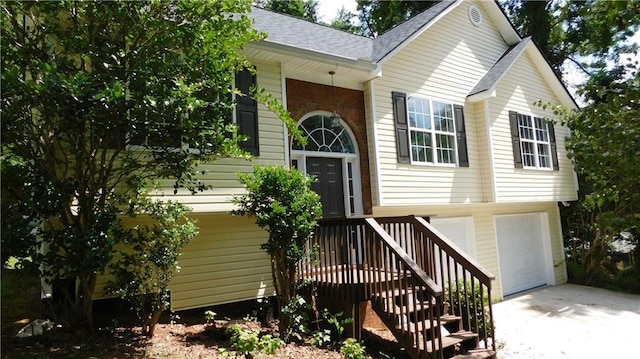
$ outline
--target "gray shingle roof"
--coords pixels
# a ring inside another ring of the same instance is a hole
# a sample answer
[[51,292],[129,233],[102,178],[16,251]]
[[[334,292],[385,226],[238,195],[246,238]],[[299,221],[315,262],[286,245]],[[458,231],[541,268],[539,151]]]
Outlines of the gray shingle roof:
[[374,62],[378,62],[399,46],[406,40],[419,31],[455,2],[456,1],[442,1],[402,23],[389,30],[376,38],[374,42],[372,58]]
[[255,7],[253,7],[249,16],[255,20],[254,29],[268,33],[266,41],[292,47],[349,59],[370,58],[372,53],[373,43],[372,39],[338,30],[322,25],[299,19],[286,15],[273,12]]
[[349,59],[368,59],[374,63],[378,62],[433,20],[456,1],[446,0],[435,5],[423,12],[396,26],[374,39],[352,34],[308,21],[254,7],[249,15],[255,22],[254,27],[258,30],[268,33],[266,41],[292,47]]
[[518,43],[508,48],[505,52],[487,72],[470,92],[468,96],[492,89],[516,60],[522,52],[531,41],[531,36],[523,39]]

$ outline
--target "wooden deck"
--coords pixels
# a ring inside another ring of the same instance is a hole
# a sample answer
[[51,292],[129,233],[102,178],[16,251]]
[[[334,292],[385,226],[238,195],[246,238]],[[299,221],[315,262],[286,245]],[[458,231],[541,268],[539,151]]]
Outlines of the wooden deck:
[[365,266],[348,265],[343,264],[331,266],[316,267],[301,273],[301,277],[312,280],[317,289],[319,294],[324,293],[329,293],[333,296],[342,300],[347,300],[355,303],[370,300],[371,294],[371,286],[375,283],[389,283],[390,288],[393,281],[411,277],[410,272],[391,271]]

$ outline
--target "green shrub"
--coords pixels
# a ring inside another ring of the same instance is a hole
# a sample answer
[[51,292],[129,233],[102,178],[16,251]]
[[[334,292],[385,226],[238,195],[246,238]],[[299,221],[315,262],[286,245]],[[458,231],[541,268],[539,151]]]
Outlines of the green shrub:
[[138,203],[132,206],[132,214],[143,214],[149,219],[130,227],[118,227],[118,237],[123,239],[124,249],[114,256],[108,268],[113,277],[106,285],[105,290],[109,293],[115,294],[130,303],[133,308],[143,322],[143,333],[152,336],[156,325],[163,311],[170,308],[170,300],[168,286],[175,273],[179,271],[178,259],[184,246],[192,240],[199,232],[194,220],[188,217],[189,208],[180,203],[171,201],[164,202],[147,199],[141,199]]
[[269,233],[268,240],[260,246],[270,257],[273,281],[280,310],[279,321],[279,329],[282,336],[288,341],[291,333],[291,327],[296,324],[289,315],[291,312],[283,309],[297,299],[297,275],[298,263],[307,255],[306,242],[313,234],[319,220],[323,214],[319,195],[311,189],[313,179],[298,171],[280,166],[254,166],[254,174],[239,174],[239,180],[247,190],[247,194],[234,197],[233,202],[239,207],[231,213],[238,215],[245,215],[255,218],[257,225]]
[[337,347],[342,341],[342,335],[345,329],[345,326],[353,322],[353,318],[340,319],[344,313],[340,312],[333,314],[326,308],[322,311],[322,315],[328,326],[328,328],[315,331],[312,335],[311,341],[313,345],[320,347]]
[[365,359],[365,346],[364,346],[354,338],[349,338],[344,341],[342,346],[340,350],[341,353],[345,359]]
[[[470,322],[471,326],[471,330],[481,335],[484,334],[485,324],[487,325],[486,332],[488,337],[493,337],[493,328],[491,324],[488,305],[487,291],[484,291],[485,298],[483,299],[480,292],[480,285],[476,285],[474,292],[469,282],[465,287],[462,281],[458,281],[455,287],[447,287],[446,299],[451,298],[451,306],[455,315],[461,316],[464,323]],[[459,299],[457,291],[459,291]],[[468,317],[471,313],[471,318]]]
[[270,335],[259,336],[259,332],[256,330],[244,330],[240,325],[236,324],[228,327],[227,332],[231,335],[230,342],[232,348],[236,350],[236,356],[244,355],[246,359],[251,359],[257,354],[262,354],[273,355],[278,349],[284,345],[284,341],[278,338],[273,337]]
[[207,324],[208,323],[213,323],[217,314],[217,313],[210,310],[208,310],[204,313]]

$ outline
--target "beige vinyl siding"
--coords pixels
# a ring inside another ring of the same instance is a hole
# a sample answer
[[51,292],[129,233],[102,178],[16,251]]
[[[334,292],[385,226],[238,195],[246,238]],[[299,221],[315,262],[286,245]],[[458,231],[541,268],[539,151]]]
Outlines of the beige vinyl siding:
[[501,204],[497,203],[450,205],[412,206],[402,207],[374,207],[373,212],[374,216],[389,216],[415,214],[422,214],[440,218],[472,216],[473,220],[475,235],[476,258],[481,265],[495,275],[496,279],[492,283],[492,296],[497,299],[502,299],[502,294],[496,232],[494,221],[494,215],[537,213],[546,213],[549,221],[549,235],[551,246],[553,269],[555,284],[565,283],[567,281],[559,211],[555,202],[538,202],[536,203],[517,203]]
[[477,120],[477,147],[473,148],[468,148],[469,152],[476,152],[480,163],[480,181],[482,185],[482,202],[494,202],[494,186],[492,166],[492,157],[488,125],[486,121],[484,121],[488,109],[486,102],[477,102],[466,105],[472,108],[474,118]]
[[[213,190],[193,195],[186,189],[181,189],[174,196],[173,182],[169,180],[161,181],[159,188],[155,193],[167,199],[179,201],[186,204],[192,208],[194,212],[225,212],[232,209],[232,205],[229,201],[232,195],[244,193],[237,177],[237,172],[252,172],[252,164],[265,165],[274,164],[285,165],[285,153],[284,124],[277,116],[263,105],[259,105],[258,111],[259,121],[259,135],[260,155],[249,161],[241,159],[220,159],[214,162],[200,165],[199,169],[204,170],[205,174],[201,176],[202,181],[207,184],[213,185]],[[265,63],[259,62],[255,63],[257,70],[257,84],[263,87],[275,97],[281,100],[283,96],[281,82],[280,65],[275,63]]]
[[375,92],[373,81],[366,82],[363,93],[364,95],[365,117],[367,136],[368,140],[369,166],[369,173],[362,174],[365,176],[369,176],[370,182],[372,205],[381,205],[379,190],[377,160],[378,152],[375,129],[372,125],[375,114],[373,95]]
[[[468,19],[468,4],[464,3],[433,25],[428,30],[405,47],[383,65],[381,77],[373,81],[375,88],[376,140],[379,162],[377,167],[380,173],[382,198],[381,203],[392,206],[401,205],[417,205],[429,203],[480,203],[487,200],[488,194],[482,180],[482,169],[487,159],[481,156],[487,151],[478,149],[484,144],[478,142],[483,134],[479,126],[485,126],[478,117],[478,112],[473,105],[465,104],[467,94],[491,66],[507,48],[498,31],[485,13],[482,27],[474,27]],[[401,164],[397,163],[395,131],[391,98],[392,90],[453,104],[465,105],[466,130],[470,167],[464,168],[450,166],[415,164]]]
[[[256,226],[254,220],[239,216],[232,216],[226,213],[191,214],[197,221],[199,235],[184,247],[183,253],[179,258],[178,265],[182,268],[175,275],[170,285],[172,310],[181,310],[253,299],[274,294],[269,260],[267,254],[259,248],[267,239],[267,232]],[[104,286],[111,277],[102,274],[98,277],[94,299],[109,297],[104,290]],[[139,219],[138,223],[144,223],[144,219]]]
[[194,216],[198,221],[200,232],[198,236],[184,248],[184,253],[179,260],[180,272],[176,274],[170,285],[172,306],[173,311],[251,299],[273,294],[270,265],[267,254],[260,249],[260,245],[266,241],[268,233],[255,225],[253,220],[227,214],[199,214]]
[[509,110],[538,117],[554,118],[553,113],[533,104],[538,100],[545,102],[558,103],[559,101],[543,80],[539,72],[533,64],[531,57],[525,52],[501,81],[496,89],[497,97],[489,100],[489,115],[491,119],[496,119],[490,124],[493,147],[494,169],[496,185],[496,200],[500,202],[553,201],[567,201],[577,199],[575,179],[572,165],[566,154],[565,139],[569,134],[568,128],[556,124],[554,127],[557,146],[559,165],[560,171],[553,171],[549,169],[516,169],[514,165],[509,116]]

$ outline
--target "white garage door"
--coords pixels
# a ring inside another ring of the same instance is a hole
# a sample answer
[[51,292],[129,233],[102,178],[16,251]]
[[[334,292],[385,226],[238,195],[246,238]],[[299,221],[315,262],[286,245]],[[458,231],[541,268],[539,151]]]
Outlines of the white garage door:
[[496,216],[496,227],[498,243],[502,290],[504,296],[547,284],[542,228],[539,214],[522,214],[524,215]]
[[454,217],[452,218],[432,218],[430,222],[434,227],[455,244],[472,257],[476,259],[476,253],[473,217]]

